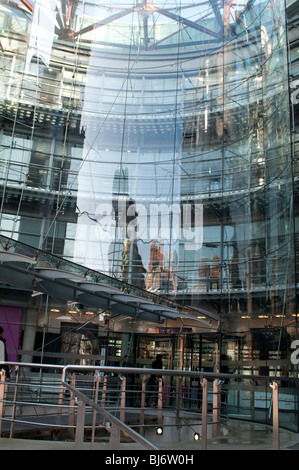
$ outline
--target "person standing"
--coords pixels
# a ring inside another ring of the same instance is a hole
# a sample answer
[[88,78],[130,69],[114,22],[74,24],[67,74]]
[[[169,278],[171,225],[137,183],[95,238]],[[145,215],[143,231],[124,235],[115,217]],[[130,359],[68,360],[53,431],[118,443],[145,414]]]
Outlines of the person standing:
[[[148,406],[153,405],[154,407],[157,403],[158,399],[158,377],[155,375],[151,375],[148,381],[147,385],[148,389],[147,402]],[[152,369],[161,369],[163,368],[162,359],[162,355],[158,354],[152,364]]]
[[0,325],[0,368],[4,370],[5,372],[6,381],[7,380],[9,380],[10,376],[10,370],[8,365],[3,363],[8,361],[8,357],[6,345],[6,341],[3,337],[3,334],[4,330]]

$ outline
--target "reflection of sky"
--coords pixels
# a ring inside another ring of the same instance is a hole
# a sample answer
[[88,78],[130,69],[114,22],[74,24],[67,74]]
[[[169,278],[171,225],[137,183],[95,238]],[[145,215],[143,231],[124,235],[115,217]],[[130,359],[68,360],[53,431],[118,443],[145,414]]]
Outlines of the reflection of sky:
[[[136,144],[137,138],[131,135],[129,116],[138,115],[140,120],[142,105],[146,126],[146,121],[155,110],[153,106],[160,106],[162,98],[167,100],[160,117],[167,113],[173,113],[175,109],[183,109],[185,95],[176,81],[166,78],[164,83],[160,76],[164,63],[142,62],[135,58],[131,60],[128,52],[128,62],[113,64],[114,69],[130,70],[129,81],[124,72],[121,78],[105,76],[102,71],[111,68],[113,61],[100,57],[95,47],[91,53],[85,83],[81,125],[86,129],[83,153],[83,163],[78,178],[78,194],[77,203],[80,215],[78,220],[75,252],[78,257],[77,262],[85,264],[93,260],[95,269],[109,272],[109,253],[115,232],[104,232],[95,220],[99,205],[105,202],[111,204],[117,192],[115,188],[117,183],[126,188],[125,195],[135,202],[145,205],[147,211],[149,202],[160,203],[166,200],[170,203],[178,202],[181,194],[181,167],[178,163],[181,159],[181,131],[173,121],[168,130],[168,149],[165,143],[157,145],[161,136],[153,134],[153,148],[151,152]],[[156,7],[166,7],[176,14],[194,20],[198,19],[205,12],[211,11],[211,15],[206,17],[207,21],[213,19],[216,25],[210,2],[194,3],[193,7],[189,9],[190,4],[187,0],[180,5],[189,7],[179,9],[174,2],[155,2]],[[127,1],[115,2],[105,3],[110,8],[103,8],[97,4],[93,11],[86,5],[79,11],[93,15],[95,20],[112,16],[129,5]],[[124,115],[124,128],[120,131],[119,144],[109,146],[109,139],[114,137],[107,135],[104,124],[107,118],[113,122],[113,115]],[[133,22],[141,25],[139,14],[135,13],[117,20],[109,25],[117,31],[117,25]],[[139,245],[140,251],[145,261],[149,259],[149,239],[146,235]],[[150,13],[158,26],[160,22],[177,24],[163,15]],[[184,86],[192,90],[188,99],[193,100],[193,81],[185,79]],[[142,66],[149,68],[153,78],[143,78],[142,73]],[[116,180],[115,175],[120,171],[125,171],[127,180]],[[202,192],[202,180],[194,188],[196,193]],[[100,38],[100,27],[97,32],[93,31],[93,38]],[[189,66],[187,62],[181,65],[180,73]],[[90,116],[94,116],[94,126],[90,126]],[[179,125],[181,118],[178,112],[176,116]],[[89,17],[84,26],[92,24]],[[184,174],[184,184],[189,183]],[[176,145],[172,144],[176,138]]]
[[31,25],[31,29],[26,60],[26,65],[28,66],[34,54],[43,60],[45,64],[49,66],[52,49],[52,45],[54,37],[55,16],[56,16],[55,10],[56,4],[56,0],[37,0]]
[[[167,200],[171,203],[177,201],[181,193],[181,169],[176,160],[180,155],[180,130],[173,125],[168,131],[168,139],[171,144],[176,138],[176,145],[172,144],[167,150],[164,145],[150,152],[145,152],[141,146],[137,151],[134,145],[130,146],[130,127],[127,123],[123,133],[122,145],[116,150],[103,148],[103,142],[109,140],[99,119],[96,129],[90,127],[90,114],[93,114],[96,120],[102,111],[102,120],[112,112],[111,105],[115,99],[115,114],[134,114],[134,105],[137,111],[138,99],[144,107],[144,116],[156,111],[152,106],[158,104],[163,94],[163,99],[167,98],[167,104],[164,103],[163,113],[170,112],[183,106],[184,102],[183,93],[176,94],[176,89],[180,88],[177,83],[171,84],[170,79],[166,78],[165,85],[167,96],[161,89],[162,81],[159,77],[162,62],[157,70],[149,59],[148,64],[157,75],[157,79],[147,79],[139,84],[143,63],[134,62],[125,64],[130,73],[130,88],[127,88],[127,80],[124,73],[123,84],[113,83],[113,79],[106,77],[106,82],[100,84],[97,73],[100,69],[109,70],[111,63],[105,63],[95,51],[91,53],[85,84],[81,124],[85,131],[85,143],[83,151],[84,162],[78,176],[78,196],[77,203],[79,213],[75,251],[79,263],[86,264],[84,260],[94,260],[94,268],[108,272],[109,262],[109,245],[112,240],[102,241],[103,234],[94,220],[99,204],[112,201],[116,173],[119,169],[127,171],[128,176],[127,187],[127,196],[138,203],[145,204],[144,198],[156,202]],[[219,30],[210,2],[197,3],[183,0],[178,8],[176,2],[153,2],[159,8],[165,7],[173,13],[195,21],[206,16],[200,23],[209,28]],[[76,12],[77,17],[86,17],[86,21],[81,23],[82,28],[100,19],[110,17],[123,9],[133,6],[136,2],[118,1],[106,2],[104,8],[95,0],[87,3],[79,3]],[[176,21],[158,13],[150,12],[149,17],[149,26],[158,28],[162,24],[173,25],[173,29],[164,29],[165,35],[182,27]],[[142,27],[142,17],[136,12],[111,23],[109,27],[115,31],[116,37],[121,39],[121,33],[118,37],[118,25],[125,25],[124,32],[128,31],[127,25],[131,24]],[[92,38],[99,38],[104,28],[98,28],[92,34]],[[142,249],[148,259],[149,245],[142,245]],[[134,66],[139,74],[139,79],[134,81]],[[185,83],[192,91],[191,76]],[[51,6],[56,0],[42,0]],[[57,9],[61,11],[61,3],[57,1]],[[181,118],[177,113],[178,123]],[[104,104],[103,93],[106,100]],[[193,31],[189,34],[197,34]],[[115,67],[121,67],[118,63]],[[146,96],[141,93],[147,92]],[[197,193],[201,192],[196,188]],[[158,136],[155,143],[159,140]]]
[[[103,98],[107,94],[106,90],[113,82],[106,76],[106,82],[102,82],[95,72],[99,66],[105,68],[104,58],[100,64],[97,53],[91,52],[85,83],[81,124],[85,129],[85,135],[83,153],[83,162],[78,175],[78,191],[77,204],[80,215],[78,219],[75,247],[76,261],[83,264],[83,260],[93,260],[94,265],[89,267],[107,272],[109,271],[109,258],[111,258],[111,244],[114,240],[115,234],[113,230],[107,233],[102,230],[100,224],[95,222],[101,204],[110,203],[117,198],[117,193],[124,194],[131,200],[144,205],[149,214],[149,203],[178,202],[180,194],[180,169],[173,156],[179,157],[181,150],[181,136],[174,126],[169,128],[167,137],[168,149],[157,146],[160,136],[153,133],[155,150],[145,150],[136,147],[136,138],[130,138],[131,127],[123,119],[122,137],[118,136],[118,143],[114,142],[105,129],[105,118],[99,116],[98,110],[101,109]],[[125,101],[127,97],[118,95],[118,88],[109,90],[108,101],[114,98],[118,114],[124,115],[127,109]],[[150,246],[147,232],[143,241],[139,243],[142,257],[148,260]],[[157,95],[155,90],[156,80],[147,79],[146,86],[150,93],[152,101],[157,102]],[[172,93],[167,105],[170,110],[175,109],[176,94]],[[124,73],[122,78],[115,82],[114,86],[126,87],[126,77]],[[130,97],[130,113],[134,112],[134,97]],[[113,121],[113,115],[109,115],[109,101],[107,107],[107,117]],[[175,150],[173,140],[178,141]],[[117,176],[122,171],[123,179]]]

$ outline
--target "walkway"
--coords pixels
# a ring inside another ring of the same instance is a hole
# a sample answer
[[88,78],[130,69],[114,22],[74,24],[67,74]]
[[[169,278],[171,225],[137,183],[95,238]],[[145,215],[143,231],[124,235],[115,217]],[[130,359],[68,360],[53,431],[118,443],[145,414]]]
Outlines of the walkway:
[[[224,436],[215,438],[208,440],[208,450],[272,450],[272,431],[271,427],[260,424],[232,420],[229,422],[228,433]],[[74,450],[74,442],[49,441],[43,440],[16,439],[0,438],[0,450],[6,450],[10,451],[15,450]],[[155,443],[162,450],[172,450],[170,451],[180,450],[184,451],[189,450],[195,451],[200,449],[200,441],[164,443],[157,437]],[[299,450],[299,434],[292,433],[284,430],[280,430],[280,446],[281,450]],[[138,444],[122,442],[120,450],[143,450],[143,447]],[[99,443],[95,442],[92,450],[102,450],[109,451],[109,442],[103,442]],[[91,443],[84,443],[83,450],[91,450]]]

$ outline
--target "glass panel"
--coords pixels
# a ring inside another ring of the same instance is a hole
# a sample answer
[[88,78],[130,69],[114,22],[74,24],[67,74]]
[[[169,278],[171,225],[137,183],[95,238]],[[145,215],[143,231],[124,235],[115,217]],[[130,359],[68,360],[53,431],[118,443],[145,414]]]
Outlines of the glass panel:
[[100,275],[109,284],[124,282],[144,296],[157,294],[166,302],[168,298],[175,301],[219,315],[223,323],[214,322],[209,328],[221,332],[222,326],[250,333],[251,329],[266,326],[286,328],[292,340],[295,305],[292,179],[288,91],[288,72],[284,6],[281,0],[247,2],[193,2],[182,0],[175,4],[107,0],[105,5],[95,2],[66,4],[55,0],[46,0],[44,9],[36,3],[33,13],[19,9],[14,2],[0,6],[1,73],[0,94],[1,120],[0,142],[1,228],[3,234],[65,259],[69,267],[75,263]]

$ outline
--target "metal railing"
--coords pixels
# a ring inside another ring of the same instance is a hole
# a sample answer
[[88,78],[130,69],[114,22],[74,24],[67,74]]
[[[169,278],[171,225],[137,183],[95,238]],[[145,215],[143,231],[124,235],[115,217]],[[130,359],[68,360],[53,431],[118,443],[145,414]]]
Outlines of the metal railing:
[[[75,449],[81,449],[84,442],[89,442],[92,448],[96,439],[103,442],[109,441],[110,449],[119,449],[123,440],[129,440],[150,451],[159,449],[156,439],[156,427],[164,431],[167,427],[180,428],[185,427],[186,434],[199,437],[199,449],[207,450],[209,438],[220,436],[225,430],[224,418],[239,418],[271,425],[273,430],[273,449],[280,449],[280,425],[298,433],[298,391],[299,379],[291,378],[222,374],[194,371],[162,370],[105,366],[63,365],[24,363],[6,363],[15,369],[10,381],[6,381],[4,372],[0,372],[0,436],[6,437],[47,435],[49,439],[73,440]],[[152,373],[158,377],[158,385],[150,391],[146,380]],[[154,407],[150,406],[149,400],[154,401]]]

